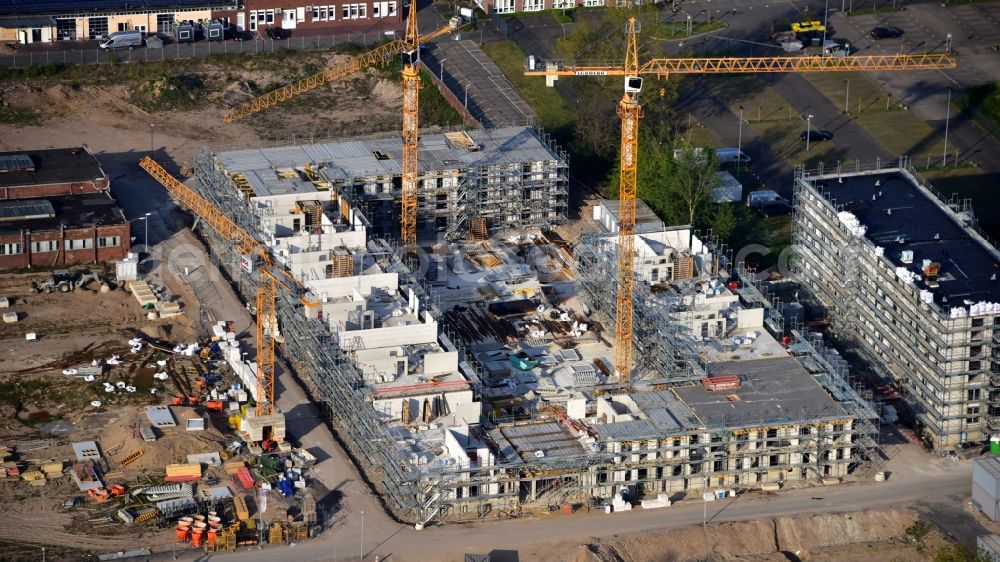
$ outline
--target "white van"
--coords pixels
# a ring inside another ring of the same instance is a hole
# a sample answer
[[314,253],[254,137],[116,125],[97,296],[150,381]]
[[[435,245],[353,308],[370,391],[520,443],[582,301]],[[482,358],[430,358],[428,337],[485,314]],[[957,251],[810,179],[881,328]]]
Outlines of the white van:
[[100,44],[100,48],[107,50],[128,47],[126,48],[141,47],[143,44],[142,31],[123,31],[112,33],[105,41]]
[[738,163],[744,165],[749,165],[753,160],[741,150],[737,148],[715,148],[714,152],[718,160],[720,165],[730,165]]

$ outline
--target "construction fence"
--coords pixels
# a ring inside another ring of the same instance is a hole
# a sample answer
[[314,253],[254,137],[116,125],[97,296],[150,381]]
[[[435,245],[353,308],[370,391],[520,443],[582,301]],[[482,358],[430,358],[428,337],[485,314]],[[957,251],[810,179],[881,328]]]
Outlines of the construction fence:
[[44,49],[22,49],[9,54],[0,54],[0,68],[13,69],[42,65],[60,64],[64,65],[124,63],[192,59],[196,58],[232,54],[262,54],[290,50],[325,49],[352,44],[367,48],[386,39],[383,33],[359,33],[355,32],[293,37],[281,40],[262,38],[251,40],[201,41],[193,43],[169,43],[160,48],[140,48],[104,51],[98,47],[96,41],[73,43],[73,48],[66,48],[60,43]]

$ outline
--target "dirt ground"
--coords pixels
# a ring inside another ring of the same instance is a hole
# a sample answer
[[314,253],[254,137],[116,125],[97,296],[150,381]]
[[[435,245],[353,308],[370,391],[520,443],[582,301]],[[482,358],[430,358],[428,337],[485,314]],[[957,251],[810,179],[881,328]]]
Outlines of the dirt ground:
[[708,527],[692,526],[635,538],[581,545],[562,560],[566,562],[697,562],[701,561],[778,562],[798,561],[851,562],[874,560],[889,562],[931,562],[938,550],[951,545],[944,534],[932,525],[920,526],[918,514],[908,511],[875,511],[871,512],[774,519],[741,523],[714,524]]
[[178,155],[188,162],[203,142],[215,148],[259,146],[263,143],[304,141],[397,130],[401,116],[401,92],[391,73],[393,68],[375,68],[317,89],[238,123],[224,124],[222,117],[229,108],[259,94],[318,71],[322,66],[347,60],[347,56],[308,52],[274,55],[274,60],[249,58],[225,64],[217,61],[180,61],[174,66],[157,64],[75,68],[50,76],[0,80],[0,104],[35,113],[36,123],[17,127],[17,135],[0,135],[0,150],[66,145],[62,138],[99,146],[102,151],[144,153],[152,142],[155,148],[168,147],[172,136],[191,146]]

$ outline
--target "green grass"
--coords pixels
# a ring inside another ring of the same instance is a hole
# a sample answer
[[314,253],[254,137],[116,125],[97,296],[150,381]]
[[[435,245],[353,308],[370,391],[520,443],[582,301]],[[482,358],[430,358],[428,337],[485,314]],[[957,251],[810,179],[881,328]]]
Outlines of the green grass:
[[14,107],[8,105],[0,106],[0,124],[11,125],[17,127],[36,125],[41,121],[40,115],[33,110]]
[[816,168],[821,164],[825,167],[835,166],[838,161],[846,160],[846,152],[839,149],[831,141],[810,143],[810,150],[806,152],[806,143],[799,140],[799,136],[806,128],[806,120],[796,120],[791,122],[750,124],[753,131],[765,142],[769,144],[774,152],[785,160],[790,167],[799,164],[805,164],[808,169]]
[[[890,4],[879,7],[876,7],[859,9],[846,12],[845,15],[850,16],[859,16],[872,15],[887,14],[895,12],[902,11],[903,9],[901,5],[894,7]],[[898,4],[902,4],[902,0],[898,0]]]
[[907,155],[918,159],[939,152],[941,139],[936,137],[932,128],[926,123],[917,118],[908,112],[883,112],[863,114],[859,116],[854,120],[891,153],[895,155]]
[[[802,76],[825,96],[833,105],[842,111],[845,106],[845,102],[849,102],[849,112],[854,115],[866,113],[894,111],[904,111],[902,105],[881,88],[878,84],[868,77],[861,73],[807,73]],[[849,81],[849,91],[848,93],[845,81]],[[849,99],[844,97],[849,93]]]
[[736,216],[736,225],[731,238],[731,246],[737,254],[741,249],[753,244],[763,245],[771,251],[766,254],[760,253],[755,253],[745,256],[748,261],[757,263],[763,268],[767,268],[777,263],[779,256],[791,243],[792,216],[788,215],[773,217],[762,217],[744,204],[734,204],[733,209]]
[[539,121],[544,128],[551,130],[563,129],[572,125],[576,120],[576,114],[555,88],[547,88],[545,78],[540,76],[523,76],[524,64],[527,57],[523,50],[511,41],[486,43],[483,47],[484,52],[491,58],[511,81],[525,99],[536,110]]
[[1000,139],[1000,81],[968,88],[959,103],[961,109],[971,114],[974,120],[994,137]]
[[985,173],[978,168],[967,166],[939,168],[920,171],[920,175],[926,179],[940,192],[946,197],[956,194],[959,198],[971,198],[973,211],[983,229],[995,240],[1000,240],[1000,198],[996,197],[997,189],[1000,184],[1000,177]]
[[758,78],[750,75],[740,75],[736,76],[713,76],[713,93],[730,108],[733,113],[739,115],[741,105],[744,111],[744,119],[749,123],[785,122],[801,119],[794,109],[784,98]]
[[656,40],[669,40],[678,39],[710,32],[726,28],[727,24],[721,21],[703,22],[692,22],[692,32],[689,36],[687,32],[687,21],[676,20],[678,21],[662,21],[654,23],[647,23],[643,24],[642,31],[643,35],[647,36],[651,39]]
[[720,143],[711,131],[700,123],[696,122],[692,122],[691,126],[686,129],[683,135],[686,140],[694,146],[714,148],[719,147]]
[[432,78],[425,69],[421,69],[422,86],[419,92],[419,122],[425,126],[430,125],[451,126],[463,124],[462,117],[445,99],[434,84]]

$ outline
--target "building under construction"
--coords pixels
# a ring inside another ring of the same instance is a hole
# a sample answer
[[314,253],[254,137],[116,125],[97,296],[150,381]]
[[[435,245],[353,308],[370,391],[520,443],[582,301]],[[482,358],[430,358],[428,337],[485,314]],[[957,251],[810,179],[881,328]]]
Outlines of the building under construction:
[[[543,133],[531,128],[512,127],[499,129],[462,131],[421,135],[419,144],[418,215],[418,239],[422,241],[466,239],[473,230],[502,233],[552,227],[565,221],[568,214],[568,156]],[[370,221],[374,234],[397,235],[400,211],[402,160],[402,144],[398,135],[355,139],[349,141],[222,153],[217,155],[218,165],[237,183],[247,197],[265,197],[319,189],[331,189],[350,198]]]
[[944,199],[903,160],[889,169],[806,171],[796,171],[794,241],[801,280],[819,301],[835,332],[899,389],[929,440],[936,448],[952,448],[962,443],[983,441],[1000,429],[1000,347],[1000,252],[977,228],[967,200]]
[[[639,505],[662,508],[680,497],[747,488],[775,489],[795,480],[838,482],[870,458],[878,428],[875,412],[849,386],[844,362],[815,338],[796,331],[780,343],[763,307],[743,307],[727,281],[725,249],[684,227],[642,232],[643,279],[636,290],[636,357],[644,357],[632,385],[611,387],[614,351],[603,334],[612,329],[614,288],[606,279],[614,267],[615,234],[599,233],[584,239],[575,252],[531,232],[494,240],[436,244],[417,269],[407,267],[397,246],[372,234],[372,221],[346,195],[356,184],[336,183],[336,168],[313,147],[201,155],[196,163],[197,190],[226,214],[267,242],[278,261],[311,292],[321,311],[304,309],[295,298],[279,299],[278,313],[285,354],[394,516],[415,524],[468,517],[508,516],[527,510],[588,503],[620,511]],[[256,288],[245,259],[207,230],[203,234],[249,302]],[[513,129],[508,137],[538,144],[538,136]]]

